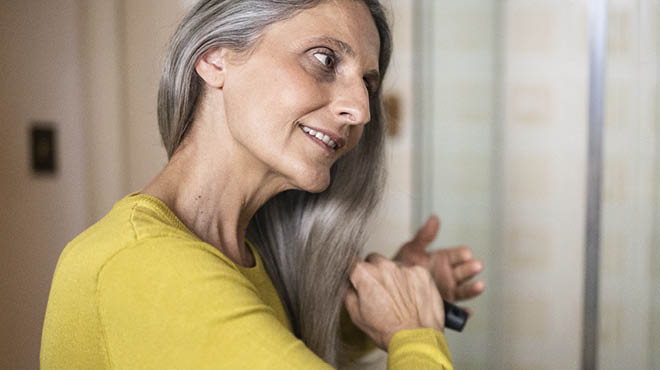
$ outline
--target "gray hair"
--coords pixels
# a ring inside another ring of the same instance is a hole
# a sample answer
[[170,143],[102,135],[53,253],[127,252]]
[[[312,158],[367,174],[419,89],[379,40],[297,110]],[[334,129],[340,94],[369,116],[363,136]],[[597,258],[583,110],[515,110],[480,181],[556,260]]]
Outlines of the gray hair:
[[[275,196],[256,212],[247,230],[247,237],[258,249],[269,275],[283,302],[296,336],[321,358],[335,366],[346,362],[348,352],[340,337],[340,314],[351,268],[366,241],[365,231],[369,218],[380,200],[385,177],[383,167],[384,119],[380,88],[370,99],[371,121],[365,128],[359,144],[331,167],[331,183],[326,190],[318,194],[295,190],[286,191]],[[160,133],[169,158],[174,154],[192,123],[203,85],[195,70],[195,63],[209,48],[220,47],[249,52],[269,25],[291,18],[302,10],[311,8],[326,0],[200,0],[182,21],[172,39],[163,69],[158,96],[158,117]],[[389,64],[392,46],[391,35],[384,10],[378,0],[356,0],[364,3],[371,12],[380,36],[379,67],[382,79]]]

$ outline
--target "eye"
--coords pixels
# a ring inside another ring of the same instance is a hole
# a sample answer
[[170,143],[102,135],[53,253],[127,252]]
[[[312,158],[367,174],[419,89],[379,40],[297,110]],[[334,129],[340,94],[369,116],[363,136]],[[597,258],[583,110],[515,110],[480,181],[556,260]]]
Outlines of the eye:
[[334,67],[335,63],[335,58],[327,53],[321,52],[317,52],[313,54],[315,58],[321,62],[326,68],[330,68]]

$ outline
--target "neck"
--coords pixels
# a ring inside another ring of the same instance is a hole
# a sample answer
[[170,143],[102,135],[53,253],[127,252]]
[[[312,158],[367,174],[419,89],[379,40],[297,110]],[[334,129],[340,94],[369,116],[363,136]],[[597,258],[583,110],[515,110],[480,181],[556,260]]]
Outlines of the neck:
[[142,192],[161,199],[186,226],[202,240],[214,246],[234,262],[243,266],[251,266],[255,264],[254,258],[245,244],[245,235],[248,225],[254,214],[265,202],[278,193],[290,188],[282,178],[268,169],[264,164],[247,154],[241,146],[227,139],[231,137],[230,133],[208,134],[209,122],[195,122],[185,141],[173,156],[165,168]]

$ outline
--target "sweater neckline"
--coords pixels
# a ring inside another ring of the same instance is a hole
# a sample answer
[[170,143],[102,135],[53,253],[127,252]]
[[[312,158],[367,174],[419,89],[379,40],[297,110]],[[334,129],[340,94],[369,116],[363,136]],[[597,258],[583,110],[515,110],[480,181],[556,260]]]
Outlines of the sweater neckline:
[[260,256],[255,246],[246,237],[245,244],[252,253],[255,262],[253,266],[244,266],[235,262],[217,248],[203,240],[186,226],[162,200],[151,195],[139,192],[135,192],[128,195],[125,199],[137,202],[146,202],[152,205],[156,211],[172,223],[173,226],[189,235],[195,239],[205,244],[234,265],[240,270],[246,272],[255,272],[263,269],[263,264]]

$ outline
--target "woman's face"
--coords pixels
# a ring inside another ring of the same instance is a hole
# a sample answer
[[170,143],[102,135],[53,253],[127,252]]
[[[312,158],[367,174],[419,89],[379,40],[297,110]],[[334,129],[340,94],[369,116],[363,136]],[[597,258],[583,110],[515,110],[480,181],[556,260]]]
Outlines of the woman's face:
[[333,0],[301,12],[291,19],[277,23],[268,28],[252,53],[245,59],[227,63],[223,92],[224,106],[228,125],[234,140],[251,155],[284,180],[287,187],[319,192],[327,188],[330,181],[330,168],[337,159],[357,145],[364,127],[370,120],[369,92],[375,91],[379,82],[378,68],[380,40],[377,28],[369,11],[361,1],[347,0]]

